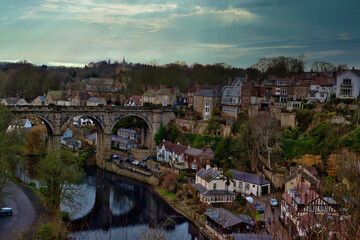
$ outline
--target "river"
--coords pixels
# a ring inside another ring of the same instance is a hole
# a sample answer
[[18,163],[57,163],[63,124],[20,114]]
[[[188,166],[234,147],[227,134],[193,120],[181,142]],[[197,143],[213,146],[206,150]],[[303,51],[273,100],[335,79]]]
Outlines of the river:
[[[171,208],[166,202],[155,194],[149,185],[107,172],[95,167],[87,167],[81,183],[75,185],[77,192],[74,199],[69,203],[62,202],[61,209],[70,213],[72,235],[70,235],[72,239],[140,239],[197,239],[198,231],[196,226]],[[29,183],[30,179],[26,179],[26,173],[23,179]],[[31,177],[31,181],[36,182],[36,178]]]

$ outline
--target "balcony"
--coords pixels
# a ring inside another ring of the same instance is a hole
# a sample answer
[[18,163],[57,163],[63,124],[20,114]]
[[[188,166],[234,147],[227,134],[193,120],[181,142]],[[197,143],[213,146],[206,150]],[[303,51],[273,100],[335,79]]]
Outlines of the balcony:
[[347,84],[342,83],[341,82],[340,87],[345,88],[352,88],[353,87],[351,83],[349,84],[345,83]]

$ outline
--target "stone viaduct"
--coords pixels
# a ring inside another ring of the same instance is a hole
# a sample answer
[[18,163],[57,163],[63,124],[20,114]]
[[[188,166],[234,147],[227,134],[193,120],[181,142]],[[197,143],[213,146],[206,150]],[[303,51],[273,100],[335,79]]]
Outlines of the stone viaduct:
[[83,106],[63,106],[52,105],[48,106],[20,106],[12,107],[11,110],[15,116],[20,118],[33,116],[38,118],[43,121],[48,131],[48,146],[55,148],[60,147],[60,144],[62,131],[69,123],[73,121],[74,117],[85,116],[91,119],[97,127],[97,160],[103,160],[108,158],[108,151],[111,147],[111,138],[112,130],[117,121],[126,116],[133,116],[141,119],[148,125],[143,127],[146,131],[146,139],[142,139],[143,144],[146,142],[149,149],[155,149],[154,135],[158,131],[160,124],[167,125],[170,121],[175,119],[175,116],[171,108],[161,107],[129,107],[119,106],[115,107],[109,106],[99,106],[95,107]]

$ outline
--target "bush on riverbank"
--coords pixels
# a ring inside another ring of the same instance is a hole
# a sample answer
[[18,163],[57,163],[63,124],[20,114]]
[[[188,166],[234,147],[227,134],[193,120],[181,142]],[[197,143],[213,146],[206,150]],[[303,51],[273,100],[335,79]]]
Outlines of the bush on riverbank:
[[52,223],[45,223],[47,224],[43,224],[39,227],[38,234],[38,238],[42,240],[48,240],[55,239],[56,235],[55,229]]

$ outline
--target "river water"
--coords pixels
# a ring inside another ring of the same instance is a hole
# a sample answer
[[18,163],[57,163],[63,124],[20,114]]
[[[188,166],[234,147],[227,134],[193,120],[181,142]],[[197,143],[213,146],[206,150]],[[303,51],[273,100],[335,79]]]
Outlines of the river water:
[[[107,172],[95,167],[87,167],[82,182],[76,185],[77,192],[74,200],[69,203],[61,203],[61,209],[70,213],[72,235],[70,235],[72,239],[133,239],[137,240],[144,239],[197,239],[198,231],[197,227],[175,211],[163,200],[154,193],[151,187],[143,183]],[[35,178],[31,176],[31,181],[37,182]],[[22,180],[29,182],[25,175]]]

